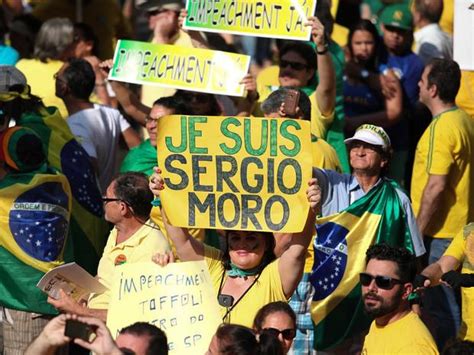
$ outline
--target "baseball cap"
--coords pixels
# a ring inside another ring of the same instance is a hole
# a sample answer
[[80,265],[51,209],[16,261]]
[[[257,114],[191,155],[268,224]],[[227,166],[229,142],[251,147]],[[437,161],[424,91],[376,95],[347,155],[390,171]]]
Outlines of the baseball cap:
[[145,12],[165,10],[179,11],[185,6],[181,0],[142,0],[137,2],[137,7]]
[[413,30],[413,20],[411,12],[408,6],[401,4],[387,5],[379,17],[379,21],[386,26],[389,26],[406,30]]
[[9,92],[11,87],[15,85],[19,85],[26,86],[27,82],[26,78],[23,73],[13,66],[4,65],[0,65],[0,93],[5,93]]
[[390,139],[387,133],[381,127],[369,124],[365,124],[358,127],[353,137],[349,138],[344,141],[347,145],[353,141],[360,141],[374,145],[380,146],[385,150],[389,149],[391,145]]

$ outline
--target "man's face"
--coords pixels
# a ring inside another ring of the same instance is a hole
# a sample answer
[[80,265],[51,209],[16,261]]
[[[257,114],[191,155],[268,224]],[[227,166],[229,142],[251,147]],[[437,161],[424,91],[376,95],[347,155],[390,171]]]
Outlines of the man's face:
[[425,105],[428,104],[431,97],[429,89],[428,76],[431,70],[431,66],[427,66],[424,70],[420,80],[418,83],[419,89],[419,98],[420,102],[424,103]]
[[408,48],[411,40],[412,34],[412,30],[406,30],[395,27],[382,25],[383,35],[383,40],[386,47],[390,53],[397,54],[403,54]]
[[[362,285],[362,295],[365,311],[372,317],[377,318],[389,315],[396,312],[398,310],[403,299],[404,291],[404,285],[393,281],[390,289],[384,289],[378,286],[375,279],[372,279],[369,285],[366,286]],[[379,276],[389,277],[398,280],[400,279],[397,273],[398,267],[396,263],[392,261],[372,259],[367,264],[365,273],[374,277]]]
[[55,75],[54,73],[55,85],[55,95],[60,98],[64,98],[67,90],[67,83],[63,76],[63,74],[66,69],[69,65],[70,64],[65,63]]
[[362,172],[372,176],[376,175],[380,175],[382,168],[387,164],[387,160],[384,158],[382,156],[380,147],[365,142],[359,141],[354,141],[350,143],[350,164],[354,172]]
[[137,355],[146,355],[148,349],[149,343],[149,336],[143,335],[145,336],[140,336],[133,334],[126,333],[124,334],[119,334],[116,340],[117,346],[121,349],[125,349],[133,351]]
[[159,33],[165,36],[168,36],[178,31],[179,27],[178,18],[178,13],[175,11],[163,9],[159,10],[153,10],[146,13],[148,19],[148,23],[149,29],[155,33],[155,35]]
[[157,131],[156,131],[158,120],[162,117],[174,114],[174,110],[169,109],[161,105],[154,105],[151,111],[146,120],[146,128],[149,135],[151,145],[156,148],[156,143]]
[[281,86],[285,87],[289,86],[300,87],[307,86],[310,81],[314,75],[314,69],[309,69],[308,64],[304,58],[296,52],[288,51],[280,58],[279,69],[279,81]]
[[112,181],[110,185],[109,185],[103,198],[103,202],[105,215],[104,216],[105,220],[114,224],[118,222],[121,218],[121,206],[123,202],[117,199],[115,192],[115,181]]

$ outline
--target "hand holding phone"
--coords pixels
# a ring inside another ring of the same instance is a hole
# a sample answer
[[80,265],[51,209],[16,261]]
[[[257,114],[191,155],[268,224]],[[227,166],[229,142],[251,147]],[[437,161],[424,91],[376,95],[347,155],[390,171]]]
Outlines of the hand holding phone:
[[290,89],[288,91],[284,101],[284,110],[287,116],[290,116],[291,118],[295,118],[297,108],[299,103],[300,93],[298,90]]

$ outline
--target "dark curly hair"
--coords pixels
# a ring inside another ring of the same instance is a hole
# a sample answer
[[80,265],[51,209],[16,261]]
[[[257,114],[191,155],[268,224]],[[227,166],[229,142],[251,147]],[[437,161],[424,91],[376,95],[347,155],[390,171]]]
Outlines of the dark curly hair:
[[277,302],[272,302],[267,304],[261,308],[257,313],[254,320],[253,327],[258,333],[262,331],[264,320],[270,315],[279,312],[286,314],[291,318],[294,327],[296,327],[296,317],[295,313],[292,309],[287,302],[279,301],[275,301]]
[[371,259],[391,261],[396,263],[398,267],[397,274],[401,281],[406,282],[412,282],[416,274],[416,267],[415,256],[407,249],[403,247],[394,247],[389,245],[385,243],[377,244],[370,246],[366,253],[366,260],[367,264]]

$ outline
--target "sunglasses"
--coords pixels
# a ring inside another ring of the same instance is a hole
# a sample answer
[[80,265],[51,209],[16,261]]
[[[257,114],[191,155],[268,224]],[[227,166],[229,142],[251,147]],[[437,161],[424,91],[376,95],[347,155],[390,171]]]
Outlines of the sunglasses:
[[122,201],[122,199],[116,198],[101,197],[102,202],[106,204],[110,202]]
[[280,60],[279,67],[284,69],[285,68],[289,67],[295,70],[300,71],[304,69],[308,68],[308,65],[301,63],[297,62],[293,62],[284,60]]
[[386,276],[374,276],[367,273],[360,273],[360,281],[361,285],[365,286],[369,286],[371,284],[372,280],[375,280],[375,283],[378,288],[386,290],[390,290],[396,284],[400,284],[404,283],[401,280]]
[[276,338],[280,335],[278,334],[282,334],[282,337],[286,340],[291,340],[295,338],[296,334],[296,330],[291,328],[287,329],[281,330],[274,328],[264,328],[263,330],[262,328],[262,333],[265,333],[270,334]]
[[146,16],[149,17],[155,16],[167,11],[169,11],[165,9],[157,10],[159,9],[155,10],[154,10],[146,12]]

